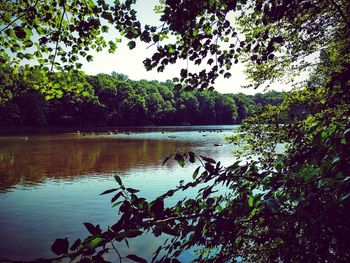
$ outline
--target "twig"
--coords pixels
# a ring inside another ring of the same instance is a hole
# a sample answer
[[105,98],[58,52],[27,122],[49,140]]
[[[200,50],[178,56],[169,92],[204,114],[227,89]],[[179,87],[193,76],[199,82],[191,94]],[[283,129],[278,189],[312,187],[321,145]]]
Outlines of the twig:
[[[5,30],[11,26],[11,25],[25,16],[29,14],[26,12],[24,12],[24,13],[13,20],[6,26],[2,29],[0,30],[0,34]],[[40,0],[37,0],[32,7],[35,7],[39,1]]]
[[119,262],[122,262],[122,258],[119,252],[115,246],[112,240],[111,239],[111,244],[113,248],[116,252],[119,258]]
[[57,54],[58,50],[58,44],[60,39],[60,35],[62,32],[61,33],[62,24],[64,17],[64,16],[66,12],[64,5],[63,7],[63,11],[60,22],[58,30],[59,30],[59,34],[56,41],[55,52],[54,56],[52,60],[51,66],[51,70],[50,70],[52,73],[54,64]]

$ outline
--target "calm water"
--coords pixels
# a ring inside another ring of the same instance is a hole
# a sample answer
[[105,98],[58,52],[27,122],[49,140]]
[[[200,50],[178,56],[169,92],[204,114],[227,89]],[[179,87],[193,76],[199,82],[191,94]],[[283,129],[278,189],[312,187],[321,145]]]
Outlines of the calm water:
[[[184,168],[173,162],[163,166],[161,165],[165,157],[177,151],[192,151],[202,155],[214,157],[224,163],[233,162],[231,153],[233,146],[224,142],[224,136],[232,135],[234,126],[194,126],[190,127],[167,127],[134,129],[131,133],[115,134],[102,133],[96,134],[67,134],[0,137],[0,227],[0,258],[21,259],[31,259],[54,256],[50,251],[50,247],[55,238],[68,237],[71,242],[80,237],[84,237],[88,234],[83,225],[84,221],[106,227],[116,221],[118,217],[117,208],[111,208],[110,200],[111,196],[99,196],[101,192],[115,186],[114,175],[119,175],[127,186],[140,189],[140,195],[150,200],[163,193],[168,189],[176,186],[179,180],[190,181],[196,165],[188,165]],[[162,240],[146,236],[134,241],[129,249],[121,245],[120,249],[126,254],[135,253],[148,258]],[[191,192],[177,194],[168,204],[191,194]],[[183,256],[182,261],[190,261],[192,251]],[[223,144],[215,148],[214,144]],[[113,255],[108,259],[113,260]]]

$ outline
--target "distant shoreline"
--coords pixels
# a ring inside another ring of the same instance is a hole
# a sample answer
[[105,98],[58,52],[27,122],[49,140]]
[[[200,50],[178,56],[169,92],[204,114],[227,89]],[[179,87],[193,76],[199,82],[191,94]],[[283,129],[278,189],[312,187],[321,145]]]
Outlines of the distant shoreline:
[[38,127],[22,126],[4,127],[0,127],[0,136],[11,135],[20,135],[43,134],[72,133],[80,132],[83,133],[88,133],[95,132],[104,133],[113,132],[111,133],[142,131],[154,131],[171,130],[173,129],[186,131],[187,130],[206,130],[230,130],[236,126],[237,127],[240,125],[236,124],[224,124],[222,125],[162,125],[158,126],[156,125],[134,126],[124,126],[102,127],[76,127],[56,126]]

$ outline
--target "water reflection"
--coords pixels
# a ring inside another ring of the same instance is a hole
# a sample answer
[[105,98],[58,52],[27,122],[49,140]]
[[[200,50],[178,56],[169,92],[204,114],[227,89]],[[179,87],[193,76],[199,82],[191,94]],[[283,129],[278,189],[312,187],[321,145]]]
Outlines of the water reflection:
[[122,172],[138,166],[159,165],[166,156],[180,149],[185,149],[190,147],[187,142],[176,141],[137,139],[77,138],[70,136],[63,137],[34,137],[26,141],[20,137],[4,139],[0,140],[0,190],[4,191],[18,184],[35,184],[43,182],[46,178],[67,179],[78,176],[88,175],[92,173],[99,173]]
[[[7,240],[0,247],[0,258],[23,259],[32,259],[40,257],[51,257],[50,247],[54,239],[68,237],[70,241],[78,237],[84,237],[87,233],[82,223],[87,221],[96,224],[100,224],[104,228],[114,223],[117,217],[116,209],[111,209],[110,196],[99,196],[101,192],[116,185],[113,176],[116,172],[123,177],[123,182],[130,187],[141,189],[140,196],[152,199],[178,184],[179,180],[191,180],[194,167],[188,166],[181,170],[176,163],[171,162],[162,168],[162,162],[165,157],[177,151],[187,151],[191,150],[199,154],[215,157],[224,162],[232,162],[232,156],[230,152],[233,146],[225,144],[223,137],[231,132],[227,130],[223,132],[175,131],[162,131],[125,134],[103,134],[91,136],[78,136],[74,134],[60,134],[52,136],[29,136],[28,140],[23,137],[0,137],[0,192],[0,224],[2,228],[0,232],[0,240]],[[148,255],[160,241],[147,238],[136,242],[132,247],[133,251],[123,248],[123,252],[128,253],[144,252]],[[188,195],[188,192],[181,192],[173,198],[181,199]],[[224,144],[215,148],[214,144]]]

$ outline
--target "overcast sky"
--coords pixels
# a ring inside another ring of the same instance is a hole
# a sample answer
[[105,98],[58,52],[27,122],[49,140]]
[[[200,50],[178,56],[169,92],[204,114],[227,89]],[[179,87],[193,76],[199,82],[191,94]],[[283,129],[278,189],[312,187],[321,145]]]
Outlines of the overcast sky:
[[[180,61],[174,65],[169,65],[163,72],[159,73],[155,70],[150,71],[146,71],[142,62],[146,57],[151,57],[155,50],[154,48],[147,48],[149,44],[138,42],[135,49],[131,50],[127,47],[127,41],[122,41],[114,54],[109,54],[107,50],[95,54],[93,62],[85,63],[82,69],[88,74],[109,73],[113,71],[128,75],[130,79],[137,80],[141,79],[165,81],[165,80],[180,76],[179,75],[181,68],[186,68],[186,62]],[[243,65],[238,64],[234,64],[231,71],[232,75],[231,79],[225,79],[221,77],[217,80],[214,86],[216,90],[222,93],[235,93],[242,92],[248,94],[253,94],[257,92],[262,92],[262,90],[246,89],[241,88],[241,85],[246,85],[248,82],[245,77]],[[158,1],[156,0],[138,0],[136,6],[138,17],[143,24],[160,25],[159,16],[155,14],[153,10]],[[274,84],[272,88],[279,91],[284,90],[289,90],[288,85]],[[115,32],[111,32],[108,37],[115,39]]]

